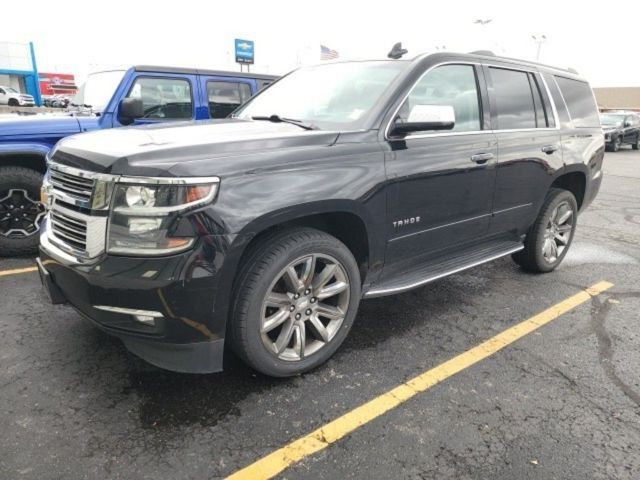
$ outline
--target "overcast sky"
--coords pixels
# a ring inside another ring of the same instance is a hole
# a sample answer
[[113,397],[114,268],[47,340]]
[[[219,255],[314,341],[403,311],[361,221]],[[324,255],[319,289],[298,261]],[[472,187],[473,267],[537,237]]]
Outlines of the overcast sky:
[[[640,86],[640,0],[629,0],[607,3],[570,2],[541,0],[535,2],[477,1],[335,1],[266,1],[250,0],[226,2],[216,1],[122,0],[90,1],[67,0],[58,9],[50,2],[32,1],[17,21],[3,21],[0,30],[0,41],[34,41],[39,70],[76,74],[80,81],[88,72],[107,67],[150,64],[238,70],[233,57],[233,38],[255,40],[256,62],[251,71],[281,74],[301,64],[318,63],[321,43],[338,51],[342,59],[384,57],[394,42],[401,41],[411,56],[440,49],[463,52],[489,48],[498,54],[535,60],[538,47],[531,35],[548,37],[541,47],[540,62],[563,67],[573,67],[590,80],[593,86]],[[485,26],[474,24],[475,19],[493,20]],[[14,2],[17,10],[24,7]]]

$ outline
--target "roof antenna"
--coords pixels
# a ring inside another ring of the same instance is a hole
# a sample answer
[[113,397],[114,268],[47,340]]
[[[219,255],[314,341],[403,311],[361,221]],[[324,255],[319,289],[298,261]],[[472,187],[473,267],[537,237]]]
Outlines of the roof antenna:
[[388,58],[395,59],[399,59],[404,55],[408,53],[407,49],[402,48],[402,44],[401,42],[397,42],[392,48],[390,52],[387,54]]

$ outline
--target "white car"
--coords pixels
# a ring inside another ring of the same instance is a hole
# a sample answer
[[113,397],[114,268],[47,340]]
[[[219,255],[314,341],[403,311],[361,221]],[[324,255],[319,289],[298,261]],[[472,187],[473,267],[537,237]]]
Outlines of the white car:
[[19,106],[35,106],[33,95],[23,94],[11,87],[0,86],[0,105]]

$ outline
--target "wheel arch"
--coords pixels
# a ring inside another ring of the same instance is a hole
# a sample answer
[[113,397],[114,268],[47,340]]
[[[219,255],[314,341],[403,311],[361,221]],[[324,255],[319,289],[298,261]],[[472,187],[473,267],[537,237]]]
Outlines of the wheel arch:
[[575,165],[569,165],[560,170],[555,176],[549,188],[561,188],[570,191],[574,196],[578,204],[578,209],[581,210],[585,197],[587,185],[588,171],[587,166],[580,164]]
[[46,170],[46,156],[51,148],[43,145],[22,146],[17,148],[11,145],[0,145],[0,167],[5,166],[26,167],[37,171],[44,174]]

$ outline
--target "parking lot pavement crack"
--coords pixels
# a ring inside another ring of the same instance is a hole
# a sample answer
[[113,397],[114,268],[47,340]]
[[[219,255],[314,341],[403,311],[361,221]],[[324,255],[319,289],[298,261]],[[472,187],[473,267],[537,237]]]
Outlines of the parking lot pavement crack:
[[606,328],[606,320],[611,310],[611,303],[607,301],[602,301],[596,297],[592,297],[591,320],[591,324],[596,336],[598,347],[598,354],[599,362],[606,375],[617,388],[632,401],[640,407],[640,394],[620,378],[616,371],[613,359],[615,348],[615,343]]

